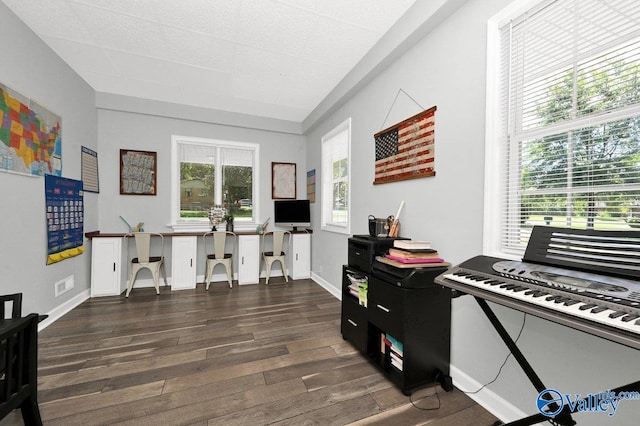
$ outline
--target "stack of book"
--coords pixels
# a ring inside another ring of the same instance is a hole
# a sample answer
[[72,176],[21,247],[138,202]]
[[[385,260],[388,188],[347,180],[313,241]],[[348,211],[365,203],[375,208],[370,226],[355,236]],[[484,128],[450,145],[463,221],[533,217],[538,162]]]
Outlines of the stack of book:
[[389,248],[389,253],[384,257],[392,264],[395,262],[401,265],[411,266],[415,267],[422,266],[448,266],[449,264],[442,259],[437,251],[431,248],[430,242],[426,241],[402,240],[395,240],[393,247]]
[[360,305],[367,307],[368,280],[366,276],[358,276],[347,274],[349,279],[350,283],[348,287],[349,293],[358,299]]
[[[397,340],[387,333],[388,334],[382,334],[382,341],[385,354],[389,353],[388,354],[391,365],[401,371],[403,370],[403,344]],[[388,351],[385,349],[388,348]]]

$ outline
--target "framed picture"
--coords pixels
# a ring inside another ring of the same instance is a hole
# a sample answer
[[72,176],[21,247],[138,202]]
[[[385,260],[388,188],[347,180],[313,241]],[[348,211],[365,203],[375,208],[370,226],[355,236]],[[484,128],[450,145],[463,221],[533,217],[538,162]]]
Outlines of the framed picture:
[[272,199],[296,199],[296,163],[288,163],[272,162]]
[[81,174],[83,185],[83,191],[88,192],[99,193],[99,186],[98,163],[97,152],[94,151],[84,146],[81,146]]
[[156,195],[156,185],[157,153],[155,152],[120,149],[120,194],[127,195]]

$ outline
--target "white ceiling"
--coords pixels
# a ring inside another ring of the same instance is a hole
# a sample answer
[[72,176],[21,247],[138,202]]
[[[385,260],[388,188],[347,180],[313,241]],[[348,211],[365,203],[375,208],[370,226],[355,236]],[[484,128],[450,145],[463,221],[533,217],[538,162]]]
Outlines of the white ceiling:
[[413,0],[1,0],[96,91],[300,122],[306,118],[413,4]]

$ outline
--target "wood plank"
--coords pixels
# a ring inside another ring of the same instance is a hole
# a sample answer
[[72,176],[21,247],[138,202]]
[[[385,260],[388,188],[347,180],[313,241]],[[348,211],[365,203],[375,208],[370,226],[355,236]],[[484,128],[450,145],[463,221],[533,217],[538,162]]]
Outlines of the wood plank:
[[[447,393],[439,389],[440,410],[424,411],[417,407],[434,403],[435,387],[420,389],[413,396],[428,398],[413,405],[404,394],[340,335],[340,302],[311,280],[292,280],[288,284],[280,283],[228,287],[223,282],[206,291],[201,283],[195,289],[173,292],[163,286],[159,297],[152,288],[134,289],[128,299],[118,296],[88,299],[39,334],[39,400],[45,425],[160,424],[164,425],[253,424],[431,424],[442,426],[465,424],[490,424],[496,419],[459,391]],[[23,425],[18,409],[2,420],[2,426]]]

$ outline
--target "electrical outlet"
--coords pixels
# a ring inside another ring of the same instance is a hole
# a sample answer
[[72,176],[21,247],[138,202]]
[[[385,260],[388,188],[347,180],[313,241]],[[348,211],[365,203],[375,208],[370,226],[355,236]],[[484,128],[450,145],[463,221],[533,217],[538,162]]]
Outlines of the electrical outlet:
[[74,276],[72,275],[62,280],[55,283],[54,286],[55,297],[57,297],[65,293],[74,288]]

